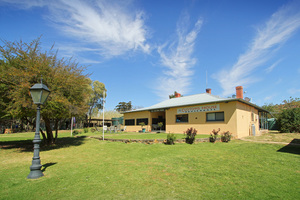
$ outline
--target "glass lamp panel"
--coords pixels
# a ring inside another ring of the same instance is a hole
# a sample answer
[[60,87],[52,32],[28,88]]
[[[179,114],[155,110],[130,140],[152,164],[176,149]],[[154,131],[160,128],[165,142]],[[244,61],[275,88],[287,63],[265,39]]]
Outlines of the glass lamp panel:
[[46,90],[42,90],[41,97],[41,104],[45,104],[44,103],[47,99],[48,96],[50,92]]
[[41,97],[40,99],[41,95],[41,92],[43,91],[39,90],[30,90],[31,95],[34,103],[36,104],[40,104],[40,103]]

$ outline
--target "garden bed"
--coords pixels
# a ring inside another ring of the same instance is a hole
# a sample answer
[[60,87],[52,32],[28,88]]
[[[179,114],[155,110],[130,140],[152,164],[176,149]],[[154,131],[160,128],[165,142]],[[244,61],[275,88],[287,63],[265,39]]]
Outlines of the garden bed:
[[[150,144],[161,143],[165,143],[166,141],[166,139],[120,139],[104,138],[105,141],[115,142],[132,143],[141,143]],[[209,142],[209,138],[196,138],[195,141],[195,143],[205,142]],[[178,139],[174,141],[176,142],[174,143],[185,143],[185,139]],[[90,138],[98,139],[99,140],[103,140],[103,138],[102,137],[98,137],[90,136]],[[220,138],[217,138],[217,141],[220,141]]]

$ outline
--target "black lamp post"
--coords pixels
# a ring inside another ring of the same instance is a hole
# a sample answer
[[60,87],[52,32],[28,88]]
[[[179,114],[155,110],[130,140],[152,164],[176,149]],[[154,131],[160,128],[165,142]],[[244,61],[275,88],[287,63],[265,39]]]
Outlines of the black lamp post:
[[42,176],[43,176],[43,174],[41,170],[42,166],[40,160],[39,153],[40,147],[40,143],[41,141],[39,132],[40,128],[40,105],[43,105],[49,95],[50,91],[47,87],[47,86],[42,83],[42,80],[40,84],[36,84],[30,88],[30,91],[34,104],[37,104],[37,108],[36,125],[36,129],[35,136],[33,140],[34,148],[34,155],[32,160],[32,164],[30,168],[30,174],[26,177],[29,179],[36,179]]

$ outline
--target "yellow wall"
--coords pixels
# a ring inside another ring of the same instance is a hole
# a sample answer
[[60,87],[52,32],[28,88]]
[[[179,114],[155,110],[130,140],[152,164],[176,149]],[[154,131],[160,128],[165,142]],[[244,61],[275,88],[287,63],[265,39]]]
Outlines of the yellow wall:
[[[222,122],[218,121],[214,122],[206,122],[206,113],[210,113],[208,112],[200,112],[188,113],[188,123],[176,123],[176,121],[177,109],[189,107],[189,106],[182,107],[172,108],[166,111],[166,132],[169,133],[182,133],[191,127],[196,128],[198,131],[197,135],[198,134],[210,134],[213,129],[217,129],[220,128],[220,134],[224,131],[230,131],[235,137],[237,133],[236,120],[236,114],[235,110],[236,104],[235,102],[231,102],[227,103],[216,103],[220,105],[220,110],[218,111],[211,111],[214,112],[220,112],[224,111],[224,121]],[[207,104],[210,105],[212,104]]]
[[[126,131],[133,132],[135,132],[141,130],[142,128],[140,125],[136,124],[136,120],[136,119],[143,118],[148,118],[148,125],[144,126],[143,128],[146,128],[146,131],[151,130],[151,123],[152,125],[151,118],[151,112],[149,111],[143,111],[139,112],[125,113],[124,114],[124,126],[126,126]],[[125,125],[125,120],[128,119],[134,119],[136,125],[135,126],[131,126]]]
[[[166,133],[182,133],[191,127],[195,128],[198,132],[198,134],[210,134],[212,130],[220,128],[219,134],[225,131],[230,131],[235,138],[239,138],[248,136],[252,134],[251,125],[254,124],[255,126],[256,135],[259,135],[259,129],[258,110],[253,107],[237,101],[233,101],[226,103],[215,103],[220,105],[220,110],[211,112],[224,112],[224,121],[206,122],[206,113],[210,112],[198,112],[188,113],[188,123],[176,123],[176,117],[177,113],[177,109],[191,107],[191,106],[177,107],[166,109],[165,113],[166,125]],[[151,113],[150,111],[139,111],[141,112],[124,113],[124,123],[126,119],[135,119],[135,123],[137,118],[148,118],[148,125],[144,127],[147,131],[151,130],[152,118],[156,118],[159,116],[163,116],[165,112],[155,112]],[[141,130],[141,125],[136,125],[134,126],[127,126],[127,131],[137,131]],[[209,103],[208,106],[213,104]],[[253,114],[253,121],[252,118],[252,112]]]
[[255,131],[256,135],[260,135],[259,126],[258,110],[255,108],[251,106],[244,104],[240,102],[237,102],[237,129],[239,134],[239,138],[244,137],[251,135],[252,135],[252,124],[256,125],[255,126]]

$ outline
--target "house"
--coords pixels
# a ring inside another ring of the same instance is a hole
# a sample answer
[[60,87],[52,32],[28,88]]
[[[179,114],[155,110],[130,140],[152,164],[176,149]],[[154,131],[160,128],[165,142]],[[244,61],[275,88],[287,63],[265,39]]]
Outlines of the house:
[[206,89],[206,93],[205,93],[181,97],[178,92],[175,98],[169,99],[152,106],[145,108],[124,112],[124,124],[127,128],[128,131],[137,131],[141,130],[140,122],[144,122],[147,131],[152,131],[159,130],[158,125],[159,121],[163,123],[161,129],[167,133],[182,133],[191,127],[198,129],[198,134],[210,134],[212,130],[220,128],[221,132],[226,131],[230,131],[235,138],[240,138],[252,135],[258,135],[263,131],[267,131],[267,115],[268,111],[250,102],[248,98],[243,99],[243,87],[239,85],[236,89],[236,98],[222,98],[211,94],[211,89]]

